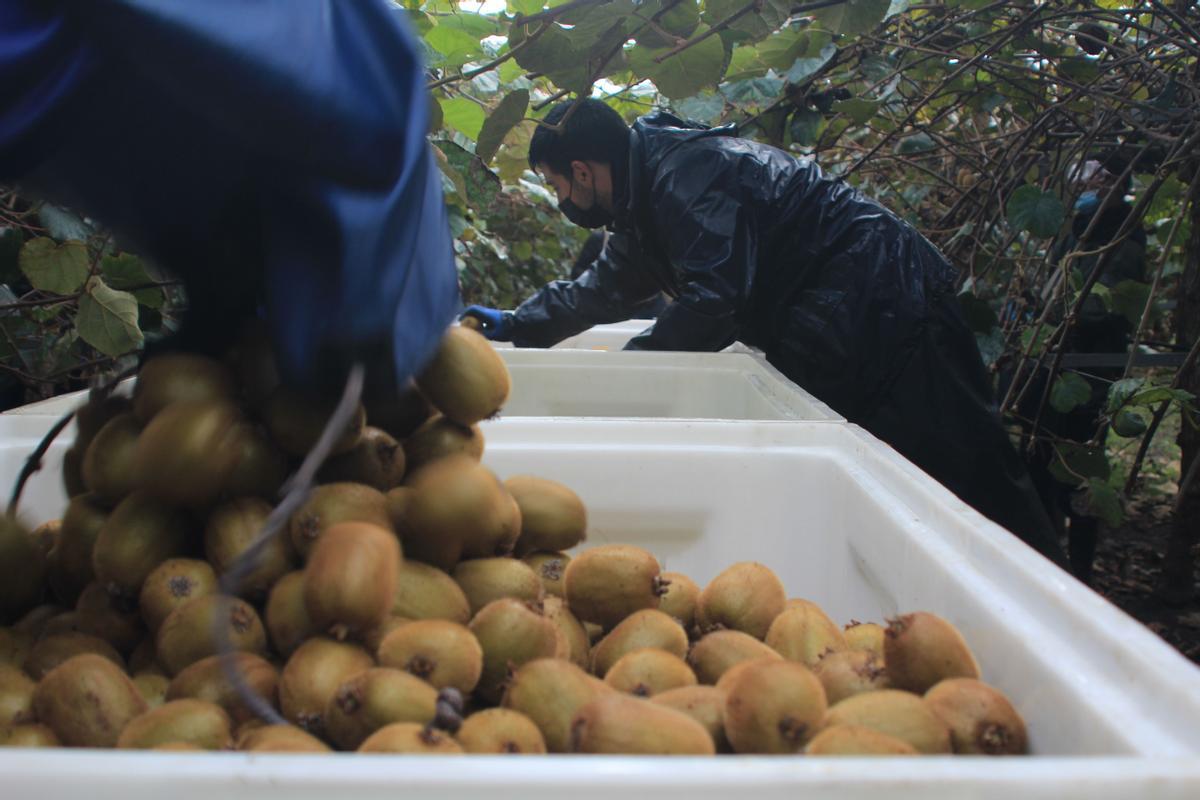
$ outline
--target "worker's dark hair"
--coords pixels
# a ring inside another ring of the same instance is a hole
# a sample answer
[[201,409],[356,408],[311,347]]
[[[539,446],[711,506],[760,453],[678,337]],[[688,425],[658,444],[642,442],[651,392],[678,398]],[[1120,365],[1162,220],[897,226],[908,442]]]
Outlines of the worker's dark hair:
[[[629,144],[629,129],[620,114],[599,100],[589,99],[583,100],[567,120],[562,132],[539,126],[532,137],[529,152],[530,167],[546,166],[559,175],[570,176],[572,161],[592,161],[614,165],[620,164],[625,158]],[[565,101],[555,105],[543,120],[556,126],[576,101]]]

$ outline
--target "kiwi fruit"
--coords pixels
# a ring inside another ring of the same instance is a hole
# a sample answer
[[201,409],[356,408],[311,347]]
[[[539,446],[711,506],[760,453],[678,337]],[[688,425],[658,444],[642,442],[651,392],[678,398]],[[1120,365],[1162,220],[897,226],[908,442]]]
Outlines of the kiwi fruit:
[[541,609],[511,598],[502,598],[489,604],[479,611],[471,621],[469,628],[479,642],[483,652],[483,668],[476,692],[486,701],[494,703],[500,700],[511,671],[532,660],[560,655],[561,639],[556,625],[544,616]]
[[160,707],[166,702],[170,681],[165,675],[153,672],[132,673],[132,681],[150,709]]
[[108,517],[108,511],[89,493],[71,497],[63,517],[58,545],[49,560],[49,582],[59,603],[73,607],[82,589],[94,579],[93,556],[95,544]]
[[147,706],[138,689],[118,665],[100,655],[85,653],[69,659],[46,674],[39,682],[34,694],[34,707],[37,719],[52,729],[56,737],[66,746],[87,747],[113,747],[128,722],[145,712]]
[[521,528],[515,551],[522,555],[538,550],[553,551],[565,551],[581,543],[586,538],[587,518],[584,504],[573,490],[558,482],[529,475],[517,475],[504,480],[505,488],[518,504],[521,514]]
[[114,505],[138,487],[134,467],[134,453],[142,427],[141,421],[132,413],[125,413],[112,418],[99,430],[85,451],[81,465],[82,475],[86,489],[94,494],[95,498],[109,506]]
[[541,581],[546,596],[565,597],[564,580],[565,569],[571,558],[566,553],[557,552],[535,551],[524,555],[522,559],[538,576]]
[[28,632],[8,627],[0,627],[0,664],[18,668],[22,668],[28,657],[35,642],[34,636]]
[[697,685],[697,679],[694,672],[681,658],[658,648],[644,648],[625,653],[606,673],[603,680],[616,690],[643,697],[649,697],[671,689]]
[[920,694],[925,692],[942,680],[960,677],[978,679],[980,675],[979,665],[961,634],[949,621],[928,612],[914,612],[890,620],[884,641],[885,662],[894,687]]
[[148,423],[166,407],[178,403],[222,403],[234,401],[236,395],[232,375],[226,367],[214,359],[199,355],[184,353],[172,353],[158,356],[148,360],[141,365],[133,393],[133,411],[143,423]]
[[624,655],[635,650],[649,647],[663,650],[680,658],[686,657],[689,647],[687,634],[675,619],[656,609],[644,609],[631,614],[618,624],[593,647],[590,667],[595,674],[602,676]]
[[579,709],[594,698],[613,691],[610,687],[568,661],[555,658],[543,658],[530,661],[516,669],[507,685],[503,699],[503,706],[519,712],[530,718],[542,733],[548,750],[557,753],[569,752],[572,718]]
[[925,693],[924,700],[933,712],[949,729],[953,751],[959,754],[982,755],[1020,755],[1028,752],[1028,739],[1025,722],[1004,694],[979,680],[968,678],[952,678],[941,681]]
[[[11,629],[30,635],[33,639],[40,638],[50,620],[65,612],[61,606],[47,603],[34,607],[12,624]],[[2,655],[0,655],[0,663],[5,663]],[[0,647],[0,652],[4,648]]]
[[40,748],[59,747],[63,744],[48,725],[34,723],[23,723],[8,728],[0,727],[0,747],[19,748]]
[[728,689],[725,710],[725,728],[727,737],[736,753],[797,754],[817,731],[827,710],[827,702],[822,684],[806,666],[795,662],[780,660],[760,662],[746,669]]
[[[201,659],[184,668],[170,680],[166,692],[167,700],[196,699],[215,704],[223,709],[236,725],[255,718],[255,713],[245,702],[228,675],[220,654]],[[279,671],[261,656],[253,653],[237,652],[230,655],[232,668],[236,670],[242,682],[270,705],[277,706]]]
[[289,533],[293,547],[305,559],[317,540],[331,526],[346,522],[362,522],[392,529],[386,497],[376,489],[361,484],[349,483],[331,483],[314,488],[308,498],[289,519]]
[[390,615],[380,624],[363,633],[358,639],[370,653],[377,653],[384,639],[393,631],[414,621],[408,618]]
[[[219,576],[224,576],[241,559],[263,530],[272,508],[268,502],[256,497],[244,497],[228,501],[215,508],[209,515],[205,530],[205,555]],[[265,597],[271,586],[281,577],[296,568],[296,560],[289,539],[283,536],[274,536],[258,551],[253,567],[239,582],[235,590],[236,595],[257,600]]]
[[77,602],[78,630],[96,636],[110,643],[123,655],[129,654],[142,641],[145,632],[135,606],[119,597],[111,594],[97,581],[84,588]]
[[304,573],[304,597],[309,616],[317,630],[329,633],[338,639],[361,634],[379,625],[388,617],[394,601],[401,558],[399,542],[390,530],[370,523],[346,522],[331,526],[317,541],[310,553]]
[[125,663],[118,651],[107,642],[93,635],[77,632],[68,632],[45,636],[33,646],[24,665],[24,671],[37,681],[60,665],[80,654],[95,654],[124,669]]
[[777,661],[780,659],[767,657],[768,658],[755,658],[738,662],[724,671],[713,686],[718,689],[725,692],[739,679],[741,674],[752,667],[764,662]]
[[161,410],[146,426],[137,440],[133,455],[133,471],[138,488],[164,503],[194,509],[207,507],[219,497],[240,454],[237,444],[240,420],[236,407],[231,403],[214,401],[205,403],[175,403]]
[[500,598],[509,597],[528,602],[540,602],[544,594],[542,582],[533,569],[523,562],[512,558],[495,557],[462,561],[453,569],[452,576],[467,598],[472,616],[489,603]]
[[715,755],[715,744],[709,732],[691,717],[672,708],[619,692],[611,692],[596,698],[581,706],[571,719],[569,747],[571,753],[650,755]]
[[175,610],[190,601],[199,597],[217,594],[218,582],[215,571],[207,562],[193,559],[175,558],[164,561],[152,570],[143,583],[139,595],[139,610],[146,625],[152,633],[156,633],[168,616]]
[[192,526],[186,515],[139,489],[122,500],[105,522],[96,540],[92,556],[95,577],[111,592],[129,598],[136,598],[148,576],[165,560],[182,555],[186,551]]
[[406,558],[401,565],[391,611],[393,615],[415,619],[442,619],[466,625],[472,615],[470,602],[457,582],[445,572],[434,567]]
[[842,651],[848,649],[840,628],[816,605],[806,601],[791,605],[779,614],[770,625],[765,638],[765,643],[778,652],[787,660],[794,661],[813,667],[825,653]]
[[324,713],[329,702],[342,684],[351,677],[374,666],[374,661],[370,654],[358,646],[321,637],[307,639],[290,657],[281,672],[279,683],[279,698],[282,714],[290,722],[319,737],[324,735]]
[[369,382],[364,388],[363,400],[367,417],[371,424],[385,431],[398,440],[407,439],[424,423],[437,412],[411,381],[404,389],[397,393],[392,383],[373,384]]
[[918,751],[911,745],[906,742],[873,729],[856,725],[840,724],[825,728],[808,743],[804,753],[811,756],[866,756],[889,755],[919,755]]
[[874,623],[864,623],[853,621],[843,629],[843,637],[849,649],[853,650],[873,652],[881,661],[885,658],[884,647],[884,639],[885,631],[883,627]]
[[63,454],[62,483],[65,495],[69,499],[87,492],[82,473],[82,466],[85,450],[81,445],[77,444],[67,449]]
[[309,615],[304,597],[304,571],[295,571],[284,576],[277,581],[270,591],[264,611],[266,625],[273,649],[285,658],[290,657],[300,645],[317,631]]
[[524,714],[506,708],[492,708],[479,711],[467,717],[456,734],[456,739],[465,752],[477,754],[545,754],[547,750],[544,738],[536,725]]
[[591,646],[589,637],[583,626],[574,616],[561,598],[549,595],[542,602],[544,615],[555,624],[560,633],[560,640],[566,650],[564,657],[583,668],[588,668],[591,660]]
[[403,445],[409,482],[425,467],[442,459],[454,456],[463,456],[479,462],[484,451],[484,440],[479,425],[462,426],[441,415],[436,415],[425,422],[404,441]]
[[651,702],[668,707],[685,714],[703,726],[713,740],[717,753],[731,753],[732,749],[725,734],[724,725],[724,711],[727,693],[717,687],[701,685],[674,688],[655,694],[650,698]]
[[48,559],[58,546],[61,533],[62,519],[52,519],[42,523],[32,530],[31,536],[44,557]]
[[665,593],[661,596],[658,609],[679,621],[685,630],[691,630],[696,623],[696,613],[701,589],[689,576],[679,572],[663,572],[661,578],[666,587]]
[[131,675],[142,673],[153,673],[165,676],[165,671],[157,659],[156,645],[153,634],[148,634],[133,650],[128,659],[128,670]]
[[350,451],[326,460],[317,476],[324,482],[350,482],[364,484],[384,492],[401,484],[405,471],[405,453],[399,442],[388,433],[378,428],[367,426],[363,431],[361,439]]
[[[336,398],[318,397],[301,393],[285,386],[279,386],[268,398],[262,412],[264,421],[275,443],[287,454],[298,457],[304,457],[317,442],[337,403]],[[336,455],[350,451],[358,443],[365,425],[365,410],[360,403],[343,430],[339,431],[329,455]]]
[[377,657],[380,665],[405,671],[426,682],[436,689],[453,687],[465,695],[470,694],[479,682],[483,667],[483,651],[479,642],[466,626],[446,620],[430,619],[413,621],[389,633],[378,646]]
[[237,738],[236,749],[240,751],[253,752],[288,752],[321,753],[330,752],[330,748],[318,738],[296,726],[283,724],[258,727],[248,730]]
[[497,414],[507,399],[511,388],[511,380],[506,366],[489,341],[477,332],[456,326],[448,329],[433,356],[416,378],[416,383],[421,392],[444,416],[462,425],[470,425]]
[[889,689],[851,696],[833,705],[828,712],[825,725],[855,725],[869,728],[906,742],[921,754],[948,754],[952,752],[949,727],[935,715],[930,706],[919,696],[902,690]]
[[133,410],[133,403],[130,397],[92,389],[88,394],[86,401],[75,409],[74,421],[76,432],[74,445],[84,451],[101,428],[114,417]]
[[236,453],[233,466],[226,477],[222,494],[230,498],[256,497],[274,501],[279,496],[281,489],[291,470],[288,458],[270,439],[265,429],[261,425],[242,420],[235,428],[231,447]]
[[724,630],[710,632],[692,645],[687,655],[687,662],[692,667],[701,683],[708,685],[716,684],[724,672],[740,662],[758,659],[782,660],[782,658],[776,651],[754,637],[741,631]]
[[361,744],[356,752],[363,753],[400,753],[432,755],[462,754],[463,750],[451,736],[432,727],[410,722],[388,724],[376,731]]
[[46,567],[46,557],[35,541],[31,530],[9,514],[0,514],[0,623],[9,623],[17,620],[40,602],[43,596]]
[[373,733],[386,725],[402,722],[429,724],[435,716],[438,692],[431,685],[404,671],[383,667],[375,667],[363,671],[342,682],[328,701],[324,713],[324,724],[327,737],[343,750],[354,750]]
[[27,677],[20,669],[7,665],[0,665],[0,729],[14,725],[34,722],[33,699],[36,682]]
[[221,625],[230,650],[266,655],[266,636],[261,620],[253,607],[239,598],[214,594],[196,598],[175,609],[164,621],[156,634],[156,649],[159,661],[171,676],[176,675],[189,665],[220,652],[217,638],[218,621]]
[[604,545],[587,550],[574,558],[568,565],[564,577],[565,596],[572,613],[582,621],[593,622],[610,629],[628,616],[642,609],[656,609],[667,586],[660,576],[660,567],[653,555],[641,548],[625,545]]
[[865,651],[847,650],[828,654],[818,661],[813,670],[825,689],[827,700],[831,705],[853,695],[890,688],[887,672],[882,661],[873,652]]
[[699,595],[696,608],[696,621],[704,631],[718,627],[742,631],[762,640],[775,619],[783,610],[787,601],[786,591],[774,572],[764,565],[756,562],[740,562],[729,567],[716,576]]
[[149,749],[169,743],[187,743],[205,750],[227,749],[231,744],[231,719],[221,708],[213,703],[194,699],[182,699],[168,702],[157,708],[152,709],[133,719],[124,727],[117,741],[117,747],[123,749]]
[[460,558],[482,558],[509,554],[520,530],[519,512],[499,480],[489,469],[465,457],[445,458],[423,469],[412,484],[414,492],[405,509],[405,518],[412,535],[405,540],[405,548],[414,548],[414,557],[445,569],[450,569],[458,558],[452,558],[458,549]]

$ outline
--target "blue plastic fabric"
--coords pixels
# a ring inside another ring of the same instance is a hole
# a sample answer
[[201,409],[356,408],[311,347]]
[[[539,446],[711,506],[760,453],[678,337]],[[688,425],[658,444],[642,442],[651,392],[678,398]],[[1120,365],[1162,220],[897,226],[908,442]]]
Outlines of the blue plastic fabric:
[[398,378],[410,375],[429,357],[460,303],[441,186],[426,141],[429,101],[417,47],[401,9],[389,0],[204,0],[198,3],[145,0],[0,0],[0,179],[87,213],[111,228],[123,245],[182,277],[189,293],[189,313],[177,338],[179,346],[217,352],[237,331],[237,317],[252,315],[261,297],[286,372],[297,381],[317,381],[356,358],[390,353]]

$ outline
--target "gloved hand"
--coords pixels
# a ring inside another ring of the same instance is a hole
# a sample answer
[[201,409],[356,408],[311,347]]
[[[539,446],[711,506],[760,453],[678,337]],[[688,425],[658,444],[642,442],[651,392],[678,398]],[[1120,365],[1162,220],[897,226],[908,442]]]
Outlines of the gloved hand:
[[505,311],[477,305],[469,305],[460,316],[460,320],[471,317],[479,321],[483,325],[478,329],[487,339],[495,341],[510,341],[513,325],[512,312]]

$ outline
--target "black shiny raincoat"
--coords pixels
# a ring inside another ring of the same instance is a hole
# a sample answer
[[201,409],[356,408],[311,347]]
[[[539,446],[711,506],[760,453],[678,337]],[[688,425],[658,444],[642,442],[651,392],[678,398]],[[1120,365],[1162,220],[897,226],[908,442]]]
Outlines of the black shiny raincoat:
[[906,223],[844,182],[776,148],[735,137],[731,128],[703,129],[660,112],[637,121],[632,128],[628,180],[620,181],[614,232],[597,262],[575,281],[554,281],[519,307],[514,314],[512,340],[519,346],[548,346],[594,325],[630,318],[632,310],[661,290],[674,299],[651,328],[629,342],[628,349],[717,351],[737,340],[762,349],[771,364],[852,421],[864,426],[982,512],[1061,564],[1060,546],[1023,465],[999,422],[989,381],[973,337],[963,321],[954,296],[954,271],[937,249]]

